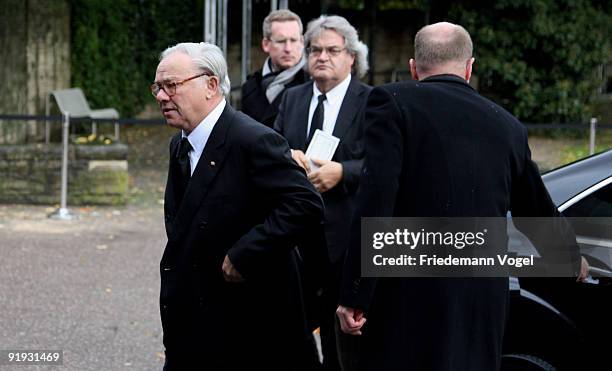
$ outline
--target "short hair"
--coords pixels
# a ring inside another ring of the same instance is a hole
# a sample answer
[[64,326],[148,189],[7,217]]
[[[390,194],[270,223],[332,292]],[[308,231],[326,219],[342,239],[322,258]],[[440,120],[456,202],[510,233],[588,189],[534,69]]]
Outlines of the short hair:
[[307,28],[305,35],[305,46],[309,47],[312,40],[320,35],[323,30],[333,30],[342,36],[345,42],[345,46],[350,53],[355,56],[355,61],[353,67],[353,72],[359,77],[363,77],[367,72],[369,68],[368,59],[368,48],[364,43],[359,40],[357,31],[344,17],[332,15],[331,16],[323,15],[318,18],[309,22]]
[[300,36],[302,35],[303,31],[303,25],[299,16],[295,13],[287,9],[281,9],[270,12],[266,17],[263,22],[263,37],[267,39],[271,38],[272,32],[272,22],[282,22],[295,21],[298,23]]
[[204,42],[197,43],[189,42],[177,44],[173,46],[169,47],[160,54],[160,61],[166,57],[176,52],[181,52],[190,56],[196,69],[204,72],[208,72],[220,79],[220,88],[224,96],[228,97],[231,89],[231,84],[228,75],[228,67],[222,52],[219,47],[213,44]]
[[462,63],[472,57],[473,50],[473,46],[471,38],[468,32],[461,26],[445,22],[441,22],[423,27],[415,36],[415,60],[418,67],[426,70],[432,67],[442,65],[451,62]]

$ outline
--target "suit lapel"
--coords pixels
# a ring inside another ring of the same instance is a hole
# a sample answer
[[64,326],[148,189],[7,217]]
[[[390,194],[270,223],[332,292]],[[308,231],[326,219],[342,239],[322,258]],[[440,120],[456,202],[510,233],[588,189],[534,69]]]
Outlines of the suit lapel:
[[356,77],[353,76],[350,83],[340,108],[339,112],[333,132],[333,136],[340,138],[344,137],[360,108],[360,103],[359,98],[365,91],[358,81]]
[[310,103],[313,93],[312,84],[307,84],[302,87],[303,91],[296,92],[295,96],[298,98],[297,107],[293,116],[288,119],[288,125],[291,129],[287,138],[290,143],[295,143],[294,149],[299,149],[305,151],[305,147],[307,134],[308,120]]
[[228,103],[219,119],[215,125],[207,142],[183,197],[183,201],[179,207],[176,220],[176,225],[174,237],[180,236],[191,220],[209,191],[211,183],[222,167],[228,147],[225,145],[227,133],[236,112]]
[[174,136],[171,141],[170,150],[170,156],[168,176],[165,194],[165,198],[164,202],[165,208],[168,211],[173,215],[177,214],[179,206],[181,206],[177,204],[177,190],[174,184],[177,178],[179,170],[179,165],[177,159],[178,147],[181,137],[180,131],[179,134]]

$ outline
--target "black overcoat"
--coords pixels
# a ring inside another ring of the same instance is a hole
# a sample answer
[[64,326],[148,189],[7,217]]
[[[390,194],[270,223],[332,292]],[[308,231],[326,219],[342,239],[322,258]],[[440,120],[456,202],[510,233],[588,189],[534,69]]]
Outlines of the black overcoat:
[[[176,185],[179,169],[177,155],[180,133],[173,138],[170,145],[170,164],[165,196],[165,223],[168,240],[160,265],[161,279],[160,306],[166,352],[166,370],[204,369],[209,370],[309,370],[317,368],[318,360],[311,332],[307,328],[301,296],[300,280],[297,269],[296,241],[313,226],[319,225],[322,215],[322,200],[299,167],[292,160],[286,140],[273,131],[227,105],[214,127],[180,204],[176,203]],[[232,284],[224,280],[221,268],[226,253],[246,281]]]
[[[422,371],[467,370],[489,371],[499,369],[508,299],[508,278],[360,278],[360,217],[505,217],[510,210],[513,216],[559,216],[546,190],[536,166],[531,160],[525,127],[514,117],[500,106],[481,96],[464,80],[455,75],[437,75],[420,81],[389,84],[374,89],[368,99],[365,116],[365,157],[346,264],[341,304],[365,310],[367,321],[363,330],[362,369],[379,371],[412,370]],[[571,247],[578,258],[575,242]]]
[[276,118],[281,100],[286,90],[304,83],[309,80],[309,74],[303,70],[298,71],[292,80],[285,84],[285,90],[280,94],[276,98],[272,103],[269,102],[262,87],[262,70],[258,70],[247,78],[241,89],[241,111],[258,121],[269,127],[272,127]]

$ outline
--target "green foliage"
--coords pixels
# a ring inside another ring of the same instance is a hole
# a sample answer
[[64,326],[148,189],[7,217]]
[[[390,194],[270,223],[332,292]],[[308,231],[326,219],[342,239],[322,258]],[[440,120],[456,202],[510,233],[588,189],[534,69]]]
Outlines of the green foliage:
[[160,51],[169,46],[184,41],[199,41],[201,37],[201,28],[202,0],[176,2],[167,0],[71,0],[71,22],[72,40],[71,44],[72,86],[81,87],[93,108],[116,107],[124,118],[132,116],[140,111],[145,104],[152,101],[149,86],[154,77]]
[[601,82],[596,73],[597,68],[608,60],[612,16],[605,11],[610,7],[604,2],[581,0],[500,0],[495,2],[483,1],[463,1],[453,6],[450,14],[471,33],[474,42],[475,70],[481,92],[510,110],[521,119],[528,122],[585,122],[590,116],[590,108],[587,104]]
[[[562,155],[562,163],[567,164],[584,158],[590,156],[589,148],[588,144],[581,145],[571,146],[564,148]],[[603,145],[595,145],[595,153],[601,153],[611,148]]]
[[378,6],[380,10],[391,10],[410,9],[425,10],[429,5],[429,0],[380,0],[378,2]]
[[[429,0],[373,0],[379,10],[407,10],[405,9],[425,10],[429,5]],[[340,8],[346,9],[361,10],[365,10],[365,4],[368,0],[339,0],[338,4]]]
[[360,0],[340,0],[338,4],[340,8],[348,9],[363,10],[364,8],[364,1]]
[[[473,0],[452,1],[402,0],[377,0],[378,10],[414,10],[431,14],[431,22],[446,19],[461,24],[470,32],[474,40],[476,61],[475,74],[478,78],[480,91],[505,107],[525,122],[585,122],[590,115],[590,99],[600,83],[595,70],[609,59],[612,28],[612,0],[501,0],[495,1]],[[93,108],[116,107],[124,118],[138,113],[145,104],[152,101],[148,88],[154,76],[159,54],[165,48],[179,42],[201,40],[202,10],[204,0],[71,0],[72,58],[72,85],[83,89]],[[363,10],[367,2],[362,0],[338,0],[342,8]]]

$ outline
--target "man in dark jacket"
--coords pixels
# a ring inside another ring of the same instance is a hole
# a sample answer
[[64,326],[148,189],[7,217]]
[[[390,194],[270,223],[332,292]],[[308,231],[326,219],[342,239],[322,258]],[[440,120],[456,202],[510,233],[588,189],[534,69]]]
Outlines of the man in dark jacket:
[[[344,332],[362,336],[361,370],[391,371],[402,370],[437,371],[464,370],[496,370],[500,368],[502,344],[508,299],[508,278],[360,278],[360,217],[498,217],[504,219],[510,210],[513,216],[559,217],[530,155],[526,129],[516,118],[499,106],[478,94],[468,83],[472,70],[472,42],[466,29],[446,22],[423,27],[415,37],[415,59],[410,62],[412,75],[417,82],[391,84],[373,89],[368,99],[365,116],[365,157],[344,278],[340,305],[337,311]],[[571,254],[573,273],[578,275],[580,263],[577,245],[568,238],[566,245]],[[582,264],[581,278],[586,276],[586,264]]]
[[263,23],[263,33],[262,48],[268,55],[262,68],[248,77],[247,81],[242,85],[242,96],[241,103],[242,111],[253,118],[269,127],[273,126],[278,110],[282,95],[287,88],[301,84],[308,80],[308,74],[304,71],[305,61],[303,55],[303,28],[302,23],[298,15],[286,9],[272,11],[265,19]]
[[161,281],[160,307],[166,353],[165,371],[199,369],[229,371],[247,370],[310,371],[320,366],[314,340],[306,324],[295,245],[304,233],[319,225],[322,215],[322,200],[299,167],[293,162],[286,140],[275,132],[232,108],[225,99],[230,89],[226,63],[219,48],[209,43],[181,43],[164,51],[151,89],[168,124],[180,130],[170,143],[170,164],[164,204],[165,224],[168,240],[160,265]]
[[[274,128],[288,140],[294,160],[306,170],[311,181],[322,195],[325,207],[324,241],[303,242],[300,247],[310,248],[314,245],[320,245],[327,250],[330,267],[328,276],[321,268],[314,273],[323,281],[324,291],[320,322],[323,359],[325,370],[339,370],[335,329],[335,312],[338,302],[342,266],[344,261],[353,205],[353,198],[356,191],[363,160],[363,110],[371,87],[359,81],[359,77],[364,76],[368,69],[367,56],[367,46],[360,41],[356,30],[345,18],[337,16],[322,16],[309,23],[305,36],[308,54],[308,69],[314,81],[289,89],[284,95]],[[305,153],[317,129],[339,139],[339,144],[331,159],[306,159]],[[312,275],[308,275],[309,265],[307,261],[306,266],[307,284],[312,282]],[[341,337],[357,340],[340,333]]]

